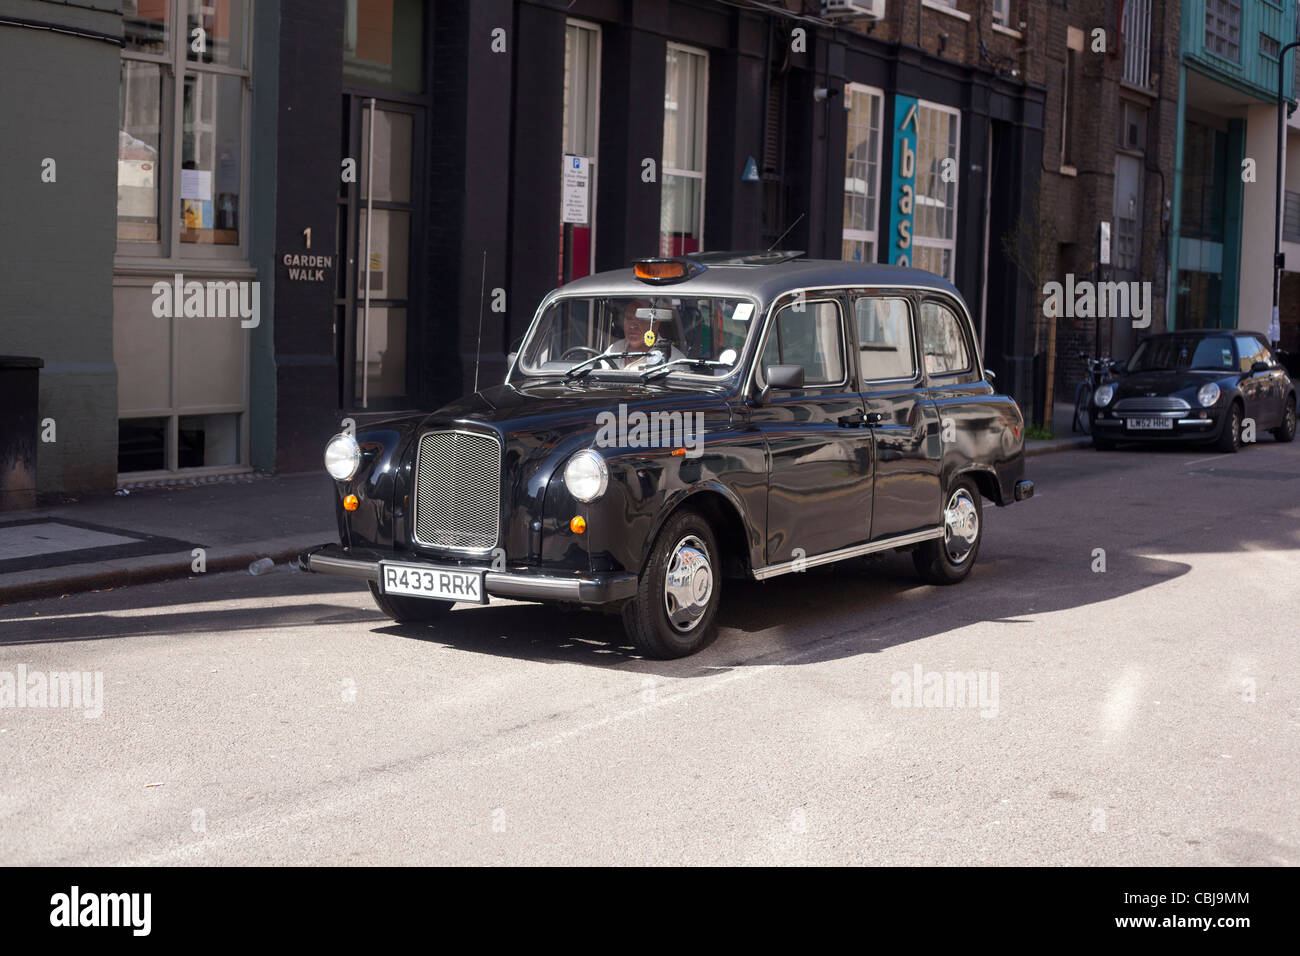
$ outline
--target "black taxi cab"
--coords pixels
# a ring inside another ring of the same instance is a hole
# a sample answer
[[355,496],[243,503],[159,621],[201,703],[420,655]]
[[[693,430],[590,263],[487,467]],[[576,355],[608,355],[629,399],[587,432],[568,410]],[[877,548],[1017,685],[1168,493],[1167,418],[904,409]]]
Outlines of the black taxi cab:
[[917,269],[801,259],[799,252],[713,253],[637,261],[632,268],[591,275],[551,292],[543,299],[502,384],[475,392],[432,413],[400,417],[333,437],[324,456],[336,489],[340,542],[313,547],[298,558],[303,570],[366,580],[380,610],[398,621],[436,623],[457,603],[486,603],[490,597],[597,605],[620,614],[628,635],[644,655],[664,658],[690,655],[714,639],[725,579],[764,579],[888,549],[910,550],[921,578],[936,585],[961,582],[975,564],[982,540],[984,499],[1002,506],[1032,496],[1033,483],[1024,479],[1024,422],[1014,399],[997,393],[984,369],[967,306],[949,281]]

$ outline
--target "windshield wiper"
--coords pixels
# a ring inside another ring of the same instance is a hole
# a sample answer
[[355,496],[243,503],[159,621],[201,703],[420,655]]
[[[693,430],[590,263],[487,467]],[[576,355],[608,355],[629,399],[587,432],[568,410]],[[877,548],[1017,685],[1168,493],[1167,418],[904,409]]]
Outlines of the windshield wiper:
[[735,364],[701,358],[685,358],[670,361],[664,364],[655,366],[642,372],[641,377],[642,381],[647,381],[653,376],[666,373],[676,367],[689,366],[700,368],[730,368]]
[[648,351],[631,352],[627,351],[617,351],[612,349],[576,364],[565,371],[564,376],[566,380],[570,380],[589,371],[597,363],[608,358],[642,357],[649,355]]

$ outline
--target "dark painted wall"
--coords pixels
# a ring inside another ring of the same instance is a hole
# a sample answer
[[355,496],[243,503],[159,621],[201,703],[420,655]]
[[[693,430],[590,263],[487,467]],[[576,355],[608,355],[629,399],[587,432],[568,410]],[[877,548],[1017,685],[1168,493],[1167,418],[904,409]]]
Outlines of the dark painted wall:
[[333,254],[336,247],[336,201],[340,186],[341,102],[341,71],[343,40],[343,0],[281,0],[278,131],[279,147],[275,201],[275,356],[277,392],[276,425],[277,471],[318,470],[323,443],[338,430],[338,370],[334,355],[334,273],[329,271],[323,282],[289,281],[281,257],[286,253],[306,253],[303,229],[312,229],[312,254]]

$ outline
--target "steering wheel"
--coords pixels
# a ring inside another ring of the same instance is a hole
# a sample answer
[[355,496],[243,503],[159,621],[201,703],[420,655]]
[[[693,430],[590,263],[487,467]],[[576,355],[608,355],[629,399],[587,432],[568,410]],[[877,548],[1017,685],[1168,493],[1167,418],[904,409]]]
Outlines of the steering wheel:
[[593,348],[582,346],[573,346],[563,352],[559,358],[560,362],[567,360],[576,353],[587,353],[591,356],[595,356],[601,354],[599,350]]

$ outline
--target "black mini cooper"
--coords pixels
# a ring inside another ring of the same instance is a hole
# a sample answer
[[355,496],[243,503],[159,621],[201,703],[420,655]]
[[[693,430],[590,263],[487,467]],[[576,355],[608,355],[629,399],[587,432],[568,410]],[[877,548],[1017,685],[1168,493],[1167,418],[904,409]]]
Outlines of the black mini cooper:
[[800,259],[798,253],[710,254],[637,261],[634,268],[593,275],[551,292],[542,302],[502,385],[474,393],[429,415],[404,417],[335,436],[326,447],[326,467],[336,484],[341,544],[322,545],[299,556],[302,569],[366,580],[380,609],[397,621],[436,622],[457,602],[485,604],[490,596],[596,605],[621,613],[628,634],[644,654],[668,658],[694,653],[712,640],[724,577],[769,578],[886,549],[909,549],[924,580],[943,585],[964,579],[977,559],[982,535],[982,498],[1003,506],[1033,495],[1033,483],[1023,479],[1023,418],[1015,402],[990,386],[964,301],[949,282],[920,270]]
[[1289,374],[1273,355],[1264,336],[1256,332],[1211,329],[1157,334],[1143,340],[1121,371],[1117,380],[1097,387],[1091,401],[1093,445],[1106,451],[1121,441],[1172,440],[1216,444],[1220,451],[1235,452],[1257,433],[1270,432],[1278,442],[1292,442],[1296,433],[1296,387]]

